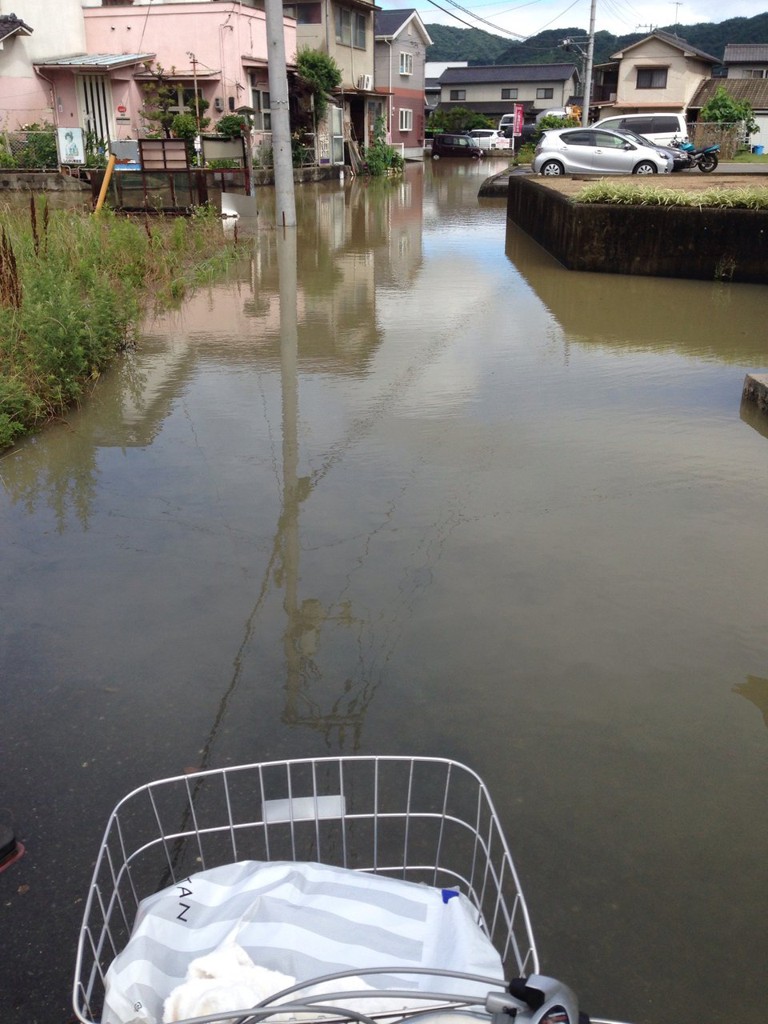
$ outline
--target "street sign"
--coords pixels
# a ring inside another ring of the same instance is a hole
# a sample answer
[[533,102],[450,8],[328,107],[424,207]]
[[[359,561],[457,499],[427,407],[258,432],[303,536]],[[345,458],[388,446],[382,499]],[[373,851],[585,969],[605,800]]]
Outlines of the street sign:
[[516,103],[514,106],[514,135],[518,136],[522,135],[522,131],[524,120],[524,109],[523,104]]

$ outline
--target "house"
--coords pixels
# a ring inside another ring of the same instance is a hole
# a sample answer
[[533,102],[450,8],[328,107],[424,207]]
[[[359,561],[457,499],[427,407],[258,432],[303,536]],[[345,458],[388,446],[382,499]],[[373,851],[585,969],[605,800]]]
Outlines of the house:
[[498,121],[503,114],[512,112],[516,103],[523,105],[526,120],[533,120],[537,113],[550,108],[570,106],[577,102],[580,89],[578,67],[573,63],[562,64],[500,65],[468,67],[448,67],[440,77],[440,99],[437,110],[446,111],[461,107]]
[[[224,113],[243,107],[254,108],[257,131],[270,131],[266,23],[264,11],[252,0],[226,5],[212,0],[121,0],[14,0],[29,36],[21,40],[24,50],[13,63],[16,78],[12,81],[6,71],[7,47],[0,51],[0,97],[7,119],[49,121],[59,127],[82,126],[95,142],[138,138],[154,126],[144,119],[145,86],[152,83],[161,67],[165,83],[176,90],[176,103],[169,108],[182,113],[197,95],[209,103],[206,113],[214,122]],[[292,60],[296,50],[296,26],[290,18],[284,21],[286,56]],[[19,82],[25,83],[30,97],[22,119],[20,101],[13,106],[7,97],[20,94]]]
[[85,51],[85,34],[80,0],[18,0],[13,6],[16,13],[0,15],[0,109],[3,129],[15,130],[28,123],[55,122],[56,104],[50,83],[35,71],[34,60],[50,56],[59,57]]
[[311,48],[333,57],[342,72],[342,83],[334,92],[338,115],[331,109],[331,132],[335,145],[339,140],[339,132],[343,130],[343,139],[365,146],[372,140],[373,128],[377,117],[386,115],[386,98],[374,89],[374,31],[376,5],[368,0],[284,0],[284,12],[296,20],[296,49]]
[[377,11],[375,22],[375,49],[374,82],[378,93],[385,91],[387,95],[387,130],[390,143],[400,150],[406,159],[423,159],[425,116],[425,59],[426,49],[432,41],[416,9]]
[[425,106],[428,114],[438,106],[440,101],[440,77],[445,70],[450,67],[467,67],[469,62],[431,62],[427,61],[425,65]]
[[768,44],[726,44],[723,61],[726,76],[707,80],[701,83],[689,105],[691,112],[695,114],[712,99],[718,87],[722,87],[735,101],[748,101],[760,130],[749,137],[750,145],[762,145],[768,149]]
[[647,110],[685,112],[702,81],[711,77],[713,68],[720,64],[719,59],[694,47],[680,37],[658,30],[612,55],[610,62],[594,67],[594,86],[591,97],[590,120],[606,117],[614,113],[638,113]]

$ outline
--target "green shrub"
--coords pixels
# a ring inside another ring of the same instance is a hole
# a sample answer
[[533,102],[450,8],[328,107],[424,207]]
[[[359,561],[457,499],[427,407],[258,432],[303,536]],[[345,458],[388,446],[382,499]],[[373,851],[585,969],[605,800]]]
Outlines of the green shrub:
[[116,216],[106,209],[97,216],[76,214],[69,210],[49,211],[46,202],[32,202],[29,215],[17,211],[0,214],[0,449],[12,443],[19,436],[80,399],[120,350],[132,340],[133,330],[147,301],[167,301],[221,271],[238,250],[224,239],[218,217],[209,210],[198,210],[189,218],[134,219]]
[[386,143],[385,121],[382,115],[375,119],[373,132],[374,142],[364,150],[364,157],[368,173],[373,176],[380,176],[385,174],[389,171],[402,171],[405,162],[402,156],[390,145]]
[[215,129],[218,134],[230,138],[236,138],[242,136],[244,132],[248,127],[248,120],[244,115],[231,113],[223,116],[215,125]]
[[691,192],[643,183],[624,183],[596,182],[586,186],[574,197],[574,202],[595,204],[665,206],[689,206],[707,208],[739,208],[757,210],[768,210],[768,186],[747,186],[731,189],[715,186],[699,191]]

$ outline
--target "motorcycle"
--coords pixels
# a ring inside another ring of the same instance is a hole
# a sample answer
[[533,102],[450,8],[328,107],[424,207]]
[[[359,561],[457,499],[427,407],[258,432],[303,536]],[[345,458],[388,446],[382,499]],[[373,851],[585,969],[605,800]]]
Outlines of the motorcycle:
[[717,168],[719,161],[718,155],[720,148],[719,143],[697,149],[691,142],[683,141],[674,138],[669,145],[679,150],[685,161],[681,166],[675,166],[675,170],[686,170],[697,166],[702,173],[710,173]]

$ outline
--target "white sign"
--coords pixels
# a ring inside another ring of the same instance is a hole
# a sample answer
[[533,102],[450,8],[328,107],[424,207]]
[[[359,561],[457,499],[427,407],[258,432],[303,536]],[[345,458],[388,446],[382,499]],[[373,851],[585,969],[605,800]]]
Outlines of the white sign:
[[79,127],[58,127],[57,132],[57,142],[58,156],[60,164],[84,165],[86,161],[83,129]]

